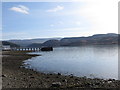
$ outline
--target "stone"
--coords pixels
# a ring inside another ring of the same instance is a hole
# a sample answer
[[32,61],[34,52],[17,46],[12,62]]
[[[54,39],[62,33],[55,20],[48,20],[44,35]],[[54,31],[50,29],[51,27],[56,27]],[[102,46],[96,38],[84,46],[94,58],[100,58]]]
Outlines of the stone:
[[108,83],[112,83],[112,81],[108,81]]
[[61,83],[59,82],[53,82],[52,85],[52,87],[60,87],[61,85]]
[[36,78],[33,76],[29,77],[32,78]]
[[61,81],[63,82],[67,82],[67,80],[65,79],[63,80]]
[[61,75],[61,73],[58,73],[58,75]]
[[73,78],[73,76],[70,76],[70,78]]
[[8,77],[6,75],[2,75],[2,77]]

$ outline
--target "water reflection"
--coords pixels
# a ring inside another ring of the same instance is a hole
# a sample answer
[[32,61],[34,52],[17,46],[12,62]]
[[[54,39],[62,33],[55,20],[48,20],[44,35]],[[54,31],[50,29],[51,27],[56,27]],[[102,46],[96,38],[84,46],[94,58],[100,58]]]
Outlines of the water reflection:
[[25,60],[26,67],[32,68],[32,69],[43,72],[48,73],[57,73],[59,72],[63,74],[73,74],[76,76],[83,76],[92,77],[107,78],[111,78],[118,79],[118,46],[112,45],[97,45],[95,46],[88,46],[70,47],[64,47],[54,48],[54,51],[50,52],[37,52],[35,53],[40,54],[43,56],[39,56],[35,58],[30,59],[26,61]]

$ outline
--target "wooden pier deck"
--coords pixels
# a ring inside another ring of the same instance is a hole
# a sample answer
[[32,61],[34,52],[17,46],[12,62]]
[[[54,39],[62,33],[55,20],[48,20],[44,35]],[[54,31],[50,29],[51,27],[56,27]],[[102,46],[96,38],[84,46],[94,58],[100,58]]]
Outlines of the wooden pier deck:
[[11,51],[41,51],[41,48],[11,48]]
[[53,51],[53,48],[51,47],[43,47],[41,48],[12,48],[8,50],[9,49],[5,50],[2,51],[6,51],[35,51],[33,52],[37,51],[35,52],[40,51]]

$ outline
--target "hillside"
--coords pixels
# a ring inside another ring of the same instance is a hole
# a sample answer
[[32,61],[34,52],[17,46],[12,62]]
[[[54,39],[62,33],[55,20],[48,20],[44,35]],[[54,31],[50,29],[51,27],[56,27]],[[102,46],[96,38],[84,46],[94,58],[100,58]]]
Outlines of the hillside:
[[63,46],[73,46],[88,45],[102,45],[100,44],[104,45],[119,44],[120,44],[120,35],[112,33],[107,33],[109,34],[96,34],[92,36],[84,37],[77,37],[61,38],[49,38],[37,39],[21,40],[11,40],[7,41],[15,44],[18,45],[25,47],[35,47],[50,46],[54,47]]
[[91,45],[101,44],[105,45],[106,44],[118,44],[118,34],[114,34],[110,33],[111,34],[97,34],[92,36],[86,37],[80,37],[66,38],[61,39],[60,42],[61,46],[73,46],[86,45],[93,44]]
[[58,40],[52,39],[54,40],[49,40],[41,44],[42,43],[34,43],[27,46],[28,47],[39,47],[37,48],[44,46],[54,47],[58,46],[56,47],[60,46],[60,41]]
[[18,45],[10,42],[4,41],[2,41],[2,45],[10,45],[10,47],[21,47]]
[[86,37],[77,37],[63,38],[60,40],[54,40],[56,39],[49,40],[41,44],[36,43],[29,45],[33,47],[37,46],[41,47],[42,46],[50,46],[54,47],[63,46],[73,46],[88,45],[102,45],[100,44],[105,45],[118,44],[118,41],[120,42],[120,38],[119,36],[119,41],[118,38],[118,34],[110,33],[108,34],[96,34],[92,36]]
[[58,40],[49,40],[45,42],[41,45],[44,46],[48,46],[53,47],[60,46],[60,41]]
[[8,40],[8,42],[14,43],[24,47],[31,45],[30,44],[43,43],[49,40],[53,39],[60,40],[62,38],[40,38],[36,39],[31,39],[17,40]]
[[40,43],[34,43],[29,45],[26,47],[35,48],[39,48],[43,45]]

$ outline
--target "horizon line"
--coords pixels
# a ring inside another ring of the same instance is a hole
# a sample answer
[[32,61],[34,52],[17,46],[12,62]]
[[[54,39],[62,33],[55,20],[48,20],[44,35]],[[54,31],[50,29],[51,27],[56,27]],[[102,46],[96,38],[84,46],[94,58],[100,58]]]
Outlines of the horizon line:
[[[71,37],[69,38],[76,37],[87,37],[95,35],[98,35],[96,34],[91,34],[93,35],[81,36],[67,36],[61,37],[63,36],[59,37],[42,37],[30,38],[19,39],[15,38],[17,39],[4,39],[0,40],[1,41],[16,40],[25,40],[38,39],[42,39],[55,38],[67,38]],[[105,34],[118,34],[119,36],[119,33],[104,33]],[[102,34],[103,34],[103,33],[102,33]]]

